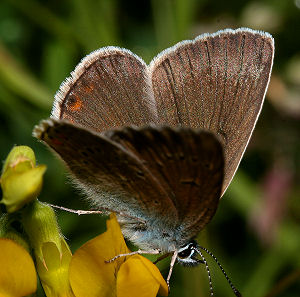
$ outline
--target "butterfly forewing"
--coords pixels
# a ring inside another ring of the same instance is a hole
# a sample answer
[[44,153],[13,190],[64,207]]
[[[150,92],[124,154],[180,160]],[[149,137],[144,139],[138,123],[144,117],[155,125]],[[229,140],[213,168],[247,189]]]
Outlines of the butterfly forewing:
[[156,108],[152,90],[150,86],[151,83],[148,75],[147,66],[141,59],[129,51],[115,47],[108,47],[94,52],[85,57],[72,73],[71,77],[66,80],[61,86],[55,97],[55,101],[52,113],[52,118],[68,120],[99,132],[115,128],[131,125],[141,126],[152,123],[157,122]]
[[272,65],[274,48],[272,37],[268,34],[246,29],[240,29],[235,31],[231,30],[221,31],[215,34],[198,36],[195,40],[182,42],[175,46],[163,52],[151,62],[150,68],[155,99],[157,103],[158,115],[161,123],[173,126],[183,126],[207,129],[216,133],[221,137],[224,146],[225,162],[225,176],[222,193],[226,190],[234,174],[249,140],[261,108],[269,80]]

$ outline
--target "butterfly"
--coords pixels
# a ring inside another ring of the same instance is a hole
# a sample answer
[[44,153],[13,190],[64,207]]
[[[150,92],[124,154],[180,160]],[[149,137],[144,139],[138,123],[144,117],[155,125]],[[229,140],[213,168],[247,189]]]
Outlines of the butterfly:
[[[219,200],[231,182],[246,148],[261,110],[271,73],[274,53],[274,41],[270,34],[245,28],[234,30],[229,29],[210,34],[203,34],[192,40],[183,41],[159,54],[148,65],[140,58],[128,50],[116,47],[108,47],[97,50],[85,57],[61,86],[56,95],[50,119],[42,121],[34,130],[34,136],[41,140],[57,153],[65,163],[78,187],[84,191],[97,208],[116,212],[124,236],[138,246],[143,252],[172,254],[171,266],[167,281],[169,281],[175,260],[183,264],[195,265],[204,262],[199,245],[193,240],[212,218],[217,210]],[[197,259],[197,254],[201,255],[202,260]],[[240,296],[238,291],[234,288],[236,295]]]

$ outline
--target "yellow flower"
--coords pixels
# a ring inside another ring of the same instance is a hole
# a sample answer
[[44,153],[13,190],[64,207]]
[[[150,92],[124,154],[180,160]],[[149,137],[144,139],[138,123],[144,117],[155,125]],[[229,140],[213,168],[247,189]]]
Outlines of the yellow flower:
[[129,297],[154,297],[158,293],[163,296],[168,296],[168,288],[166,283],[156,266],[149,260],[139,255],[125,257],[121,257],[110,263],[104,263],[118,254],[122,254],[130,252],[126,245],[115,215],[111,215],[110,219],[107,222],[107,231],[104,233],[89,241],[76,251],[71,260],[69,272],[70,283],[75,296],[78,297]]
[[16,297],[27,296],[34,293],[37,288],[37,281],[36,272],[33,261],[31,257],[27,251],[21,246],[12,240],[5,238],[0,238],[0,261],[1,265],[0,274],[0,297]]
[[30,202],[36,198],[40,192],[42,186],[43,176],[46,169],[45,165],[36,166],[36,162],[34,153],[31,148],[24,146],[16,146],[11,151],[6,159],[1,177],[1,184],[3,195],[1,202],[5,205],[8,213],[14,212],[22,208],[26,204]]

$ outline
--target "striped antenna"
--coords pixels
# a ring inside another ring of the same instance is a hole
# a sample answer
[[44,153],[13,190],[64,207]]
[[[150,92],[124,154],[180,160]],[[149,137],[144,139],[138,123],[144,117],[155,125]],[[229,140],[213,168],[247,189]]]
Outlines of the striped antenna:
[[201,251],[195,248],[194,249],[197,253],[198,251],[198,253],[201,257],[205,265],[209,280],[210,292],[210,296],[214,297],[212,296],[214,296],[212,284],[211,276],[207,261],[206,260],[204,257],[204,256],[201,252]]
[[[207,249],[203,247],[198,245],[198,248],[203,250],[213,258],[221,270],[229,284],[234,293],[237,297],[242,297],[241,293],[238,291],[229,278],[226,273],[222,266],[216,257]],[[203,259],[204,259],[202,254],[201,253],[198,249],[195,249]]]

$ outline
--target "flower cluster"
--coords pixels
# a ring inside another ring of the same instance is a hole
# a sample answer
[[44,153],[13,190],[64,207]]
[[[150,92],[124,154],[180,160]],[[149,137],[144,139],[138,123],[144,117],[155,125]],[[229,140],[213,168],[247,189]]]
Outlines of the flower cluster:
[[46,169],[45,165],[36,166],[36,162],[34,152],[26,146],[19,146],[12,149],[5,162],[0,180],[3,196],[1,202],[5,207],[7,213],[0,214],[0,261],[1,265],[0,276],[0,296],[27,296],[37,291],[37,274],[47,297],[61,296],[68,297],[114,297],[138,296],[153,297],[158,293],[163,296],[168,296],[168,287],[156,266],[149,260],[139,255],[121,257],[110,263],[105,262],[117,255],[130,252],[125,242],[115,215],[111,214],[110,218],[107,222],[107,231],[86,243],[72,255],[71,251],[59,229],[53,209],[48,205],[37,200],[42,186],[43,176]]

